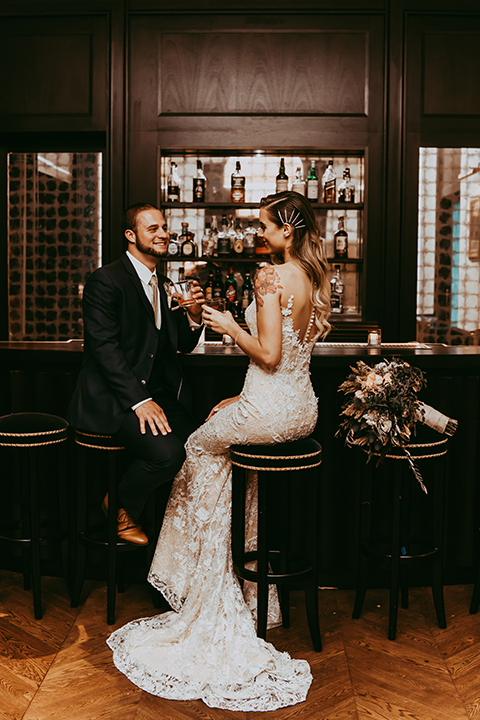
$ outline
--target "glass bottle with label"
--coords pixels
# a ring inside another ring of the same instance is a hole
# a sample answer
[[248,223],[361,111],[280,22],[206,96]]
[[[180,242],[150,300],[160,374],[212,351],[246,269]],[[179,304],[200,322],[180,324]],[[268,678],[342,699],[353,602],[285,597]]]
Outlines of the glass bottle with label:
[[350,169],[346,167],[343,173],[343,178],[342,182],[338,185],[338,203],[355,203],[355,187],[351,179],[350,174]]
[[344,285],[340,275],[340,265],[335,265],[334,268],[335,273],[330,282],[331,290],[331,313],[343,313]]
[[207,221],[205,224],[205,228],[204,233],[202,240],[202,256],[209,257],[213,256],[213,242],[211,236],[211,229],[210,222]]
[[213,298],[223,298],[223,285],[222,278],[221,269],[217,267],[215,273],[215,277],[212,291],[213,293]]
[[234,244],[236,240],[236,230],[234,224],[234,219],[232,215],[228,215],[228,227],[227,232],[229,240],[229,249],[230,255],[234,250]]
[[[302,167],[296,167],[295,177],[292,184],[292,191],[296,192],[300,194],[305,195],[305,183],[302,177]],[[317,181],[317,194],[318,192],[318,179]]]
[[194,234],[188,230],[188,223],[182,221],[182,232],[179,238],[179,240],[181,247],[181,253],[183,257],[188,258],[192,258],[196,257],[197,251],[196,244],[194,238]]
[[218,234],[218,256],[228,256],[230,252],[230,238],[228,232],[228,222],[226,214],[223,214],[222,217],[221,228]]
[[167,250],[168,255],[174,256],[178,256],[180,253],[180,246],[178,241],[178,237],[177,233],[169,232],[169,242]]
[[228,274],[225,281],[225,296],[227,309],[233,312],[234,303],[236,299],[237,289],[237,283],[235,277],[233,273],[233,266],[230,266]]
[[285,163],[284,158],[281,158],[279,169],[279,172],[276,177],[276,193],[282,192],[284,191],[288,191],[288,176],[285,171]]
[[236,217],[234,226],[235,232],[235,238],[233,244],[233,250],[234,254],[238,256],[242,256],[244,251],[244,233],[242,228],[240,219]]
[[236,161],[236,167],[235,171],[231,174],[231,203],[241,203],[245,202],[245,176],[241,172],[241,165],[240,161]]
[[256,231],[253,225],[253,221],[249,219],[248,225],[244,232],[244,252],[245,256],[249,257],[253,257],[255,254],[255,247]]
[[246,270],[242,289],[242,318],[245,315],[245,311],[253,299],[254,290],[253,289],[253,285],[251,279],[250,272]]
[[180,202],[180,186],[181,182],[179,177],[177,173],[177,164],[173,161],[172,161],[167,183],[167,202]]
[[318,178],[316,174],[315,164],[315,160],[311,160],[311,164],[307,178],[306,185],[306,196],[309,201],[314,202],[318,202],[319,192],[319,183]]
[[209,276],[206,284],[204,288],[205,299],[208,300],[206,301],[212,300],[213,296],[214,278],[214,272],[212,267],[209,272]]
[[336,177],[333,168],[333,160],[330,160],[324,173],[322,178],[323,192],[323,202],[328,203],[336,203]]
[[211,219],[211,223],[210,236],[212,244],[213,252],[213,256],[216,257],[218,256],[218,235],[217,218],[214,214]]
[[197,169],[196,176],[193,180],[193,202],[205,202],[206,182],[206,177],[203,171],[202,164],[201,160],[197,160]]
[[340,216],[338,219],[338,229],[334,236],[334,257],[337,259],[344,259],[348,257],[348,235],[344,227],[344,216]]

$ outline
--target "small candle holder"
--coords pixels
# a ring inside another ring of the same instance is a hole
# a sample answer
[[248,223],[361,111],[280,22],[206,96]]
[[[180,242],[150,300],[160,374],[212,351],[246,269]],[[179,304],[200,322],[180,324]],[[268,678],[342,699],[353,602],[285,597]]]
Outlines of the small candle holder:
[[368,345],[373,347],[380,346],[381,344],[381,331],[378,327],[378,329],[372,331],[368,333],[368,337],[367,342]]

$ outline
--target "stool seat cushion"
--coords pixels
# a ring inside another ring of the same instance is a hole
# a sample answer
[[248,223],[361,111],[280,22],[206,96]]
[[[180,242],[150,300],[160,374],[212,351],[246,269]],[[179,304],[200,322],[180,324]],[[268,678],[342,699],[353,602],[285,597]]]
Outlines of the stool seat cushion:
[[50,414],[31,412],[15,413],[0,417],[0,445],[16,446],[23,447],[28,446],[33,447],[61,442],[67,439],[68,435],[68,425],[67,421],[60,417]]
[[318,466],[322,459],[322,447],[312,436],[288,442],[272,445],[235,445],[230,448],[230,457],[233,464],[241,467],[259,470],[263,469],[268,470],[284,471]]
[[110,435],[92,433],[76,429],[75,432],[75,442],[80,445],[87,447],[105,450],[121,450],[125,449]]
[[[412,457],[419,459],[432,459],[446,454],[449,446],[449,436],[440,433],[428,427],[418,424],[416,434],[411,436],[411,441],[405,446]],[[398,447],[389,450],[386,458],[393,458],[407,461],[407,457],[402,448]],[[365,448],[361,448],[366,452]],[[374,453],[375,457],[378,454]]]

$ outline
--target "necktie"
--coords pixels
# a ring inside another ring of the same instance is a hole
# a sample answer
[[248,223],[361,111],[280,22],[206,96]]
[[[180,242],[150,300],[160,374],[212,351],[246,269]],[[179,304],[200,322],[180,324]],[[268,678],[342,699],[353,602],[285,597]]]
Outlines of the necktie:
[[160,311],[159,300],[158,281],[156,275],[152,275],[148,285],[152,288],[152,298],[151,302],[154,312],[155,324],[157,328],[159,328],[160,322]]

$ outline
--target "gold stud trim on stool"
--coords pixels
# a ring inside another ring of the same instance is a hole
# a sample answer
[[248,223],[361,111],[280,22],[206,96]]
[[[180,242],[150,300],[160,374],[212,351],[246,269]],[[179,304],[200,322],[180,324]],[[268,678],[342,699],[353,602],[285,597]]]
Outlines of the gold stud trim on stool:
[[54,434],[58,434],[66,431],[67,427],[62,428],[54,430],[37,432],[13,433],[15,432],[0,432],[0,436],[9,437],[32,437],[50,435]]
[[268,459],[289,460],[300,459],[317,456],[321,454],[322,450],[317,451],[313,453],[298,455],[281,456],[275,455],[261,455],[244,453],[234,450],[233,449],[232,453],[243,457],[247,457],[259,459]]
[[[95,449],[106,450],[123,450],[126,449],[122,446],[106,446],[90,444],[82,442],[77,439],[75,439],[75,443],[81,446]],[[104,436],[93,436],[96,437],[106,437]]]
[[113,436],[112,436],[108,434],[99,434],[87,433],[79,430],[75,430],[76,434],[81,435],[86,437],[107,438],[113,439]]
[[49,445],[54,444],[58,444],[67,440],[66,436],[65,438],[60,439],[34,443],[7,443],[0,441],[0,447],[37,447]]
[[[241,464],[232,460],[232,464],[238,467],[251,470],[277,471],[282,471],[303,470],[316,467],[322,464],[322,461],[318,462],[314,464],[299,466],[287,467],[270,467],[254,466]],[[261,457],[260,455],[256,457]]]
[[[438,453],[434,453],[426,455],[413,455],[411,456],[413,460],[422,459],[426,459],[440,457],[446,455],[449,449],[446,449],[442,452]],[[386,458],[400,460],[408,460],[408,457],[405,455],[390,455],[388,454],[384,456]],[[380,457],[380,453],[371,453],[375,456]],[[368,451],[363,451],[366,452]]]

